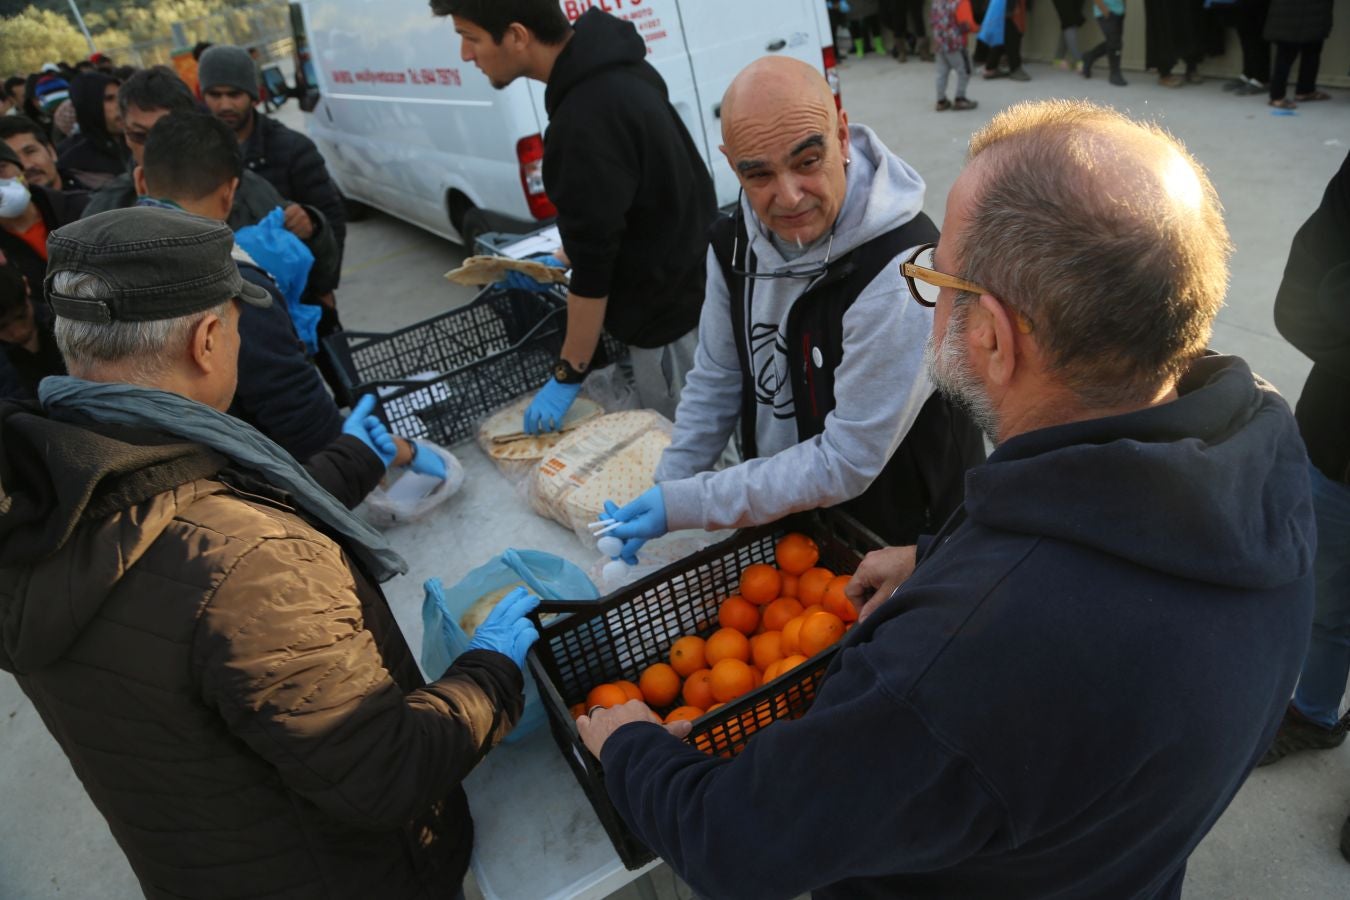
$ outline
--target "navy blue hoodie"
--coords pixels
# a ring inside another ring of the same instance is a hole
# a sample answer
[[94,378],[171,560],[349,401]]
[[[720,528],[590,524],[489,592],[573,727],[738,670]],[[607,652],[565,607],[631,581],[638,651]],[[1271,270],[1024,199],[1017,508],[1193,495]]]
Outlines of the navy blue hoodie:
[[1132,414],[1040,430],[1010,439],[968,477],[965,509],[928,546],[913,577],[847,638],[809,715],[765,729],[733,760],[710,758],[650,725],[628,725],[611,736],[602,757],[610,797],[637,833],[704,897],[788,898],[807,891],[826,898],[1166,898],[1179,896],[1187,857],[1228,804],[1270,741],[1296,681],[1311,627],[1313,528],[1305,453],[1287,404],[1235,357],[1207,357],[1192,367],[1175,402]]

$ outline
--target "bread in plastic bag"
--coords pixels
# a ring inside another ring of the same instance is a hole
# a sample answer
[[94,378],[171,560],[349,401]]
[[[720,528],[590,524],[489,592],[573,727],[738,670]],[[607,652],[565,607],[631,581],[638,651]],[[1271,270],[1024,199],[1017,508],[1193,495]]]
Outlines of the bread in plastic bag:
[[416,521],[460,491],[465,483],[465,474],[462,465],[450,451],[424,439],[417,439],[418,452],[430,452],[442,458],[448,477],[437,486],[433,477],[421,475],[406,468],[396,474],[392,472],[366,497],[362,508],[365,519],[379,529]]
[[583,396],[576,399],[564,419],[562,432],[547,433],[535,436],[523,435],[523,416],[536,395],[532,393],[521,397],[487,417],[479,426],[477,432],[478,445],[504,476],[513,483],[519,483],[527,479],[545,455],[573,429],[583,422],[599,417],[604,412],[600,406]]

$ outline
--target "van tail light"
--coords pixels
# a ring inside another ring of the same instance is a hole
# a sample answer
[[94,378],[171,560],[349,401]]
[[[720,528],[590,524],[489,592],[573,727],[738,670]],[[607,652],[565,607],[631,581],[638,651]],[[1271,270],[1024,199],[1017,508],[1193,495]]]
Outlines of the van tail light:
[[839,77],[836,50],[835,46],[825,46],[822,50],[824,75],[834,95],[837,109],[842,109],[842,101],[841,86]]
[[557,210],[546,194],[543,177],[543,164],[544,148],[542,135],[536,134],[522,139],[517,143],[517,154],[519,162],[521,182],[531,214],[537,219],[547,219],[557,215]]

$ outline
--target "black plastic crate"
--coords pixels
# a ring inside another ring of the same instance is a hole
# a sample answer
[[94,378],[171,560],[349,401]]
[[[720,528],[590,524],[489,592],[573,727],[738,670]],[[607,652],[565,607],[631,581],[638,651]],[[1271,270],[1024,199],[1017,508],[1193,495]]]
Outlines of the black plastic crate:
[[[820,565],[840,574],[851,574],[866,553],[884,546],[880,539],[844,513],[828,510],[794,515],[771,525],[742,530],[730,538],[689,557],[541,629],[541,637],[528,659],[537,682],[552,734],[626,866],[635,870],[653,859],[655,855],[630,832],[607,797],[602,768],[582,743],[569,708],[583,700],[594,685],[617,680],[637,681],[642,670],[653,663],[666,661],[670,645],[679,637],[692,634],[706,636],[717,629],[719,604],[736,591],[742,569],[753,563],[773,563],[776,541],[791,531],[811,536],[820,548]],[[696,720],[686,741],[707,752],[736,756],[754,732],[775,720],[803,715],[816,694],[837,648],[832,646],[774,680]]]
[[[382,416],[394,432],[407,438],[422,437],[448,447],[472,436],[479,420],[520,396],[543,386],[561,351],[566,325],[566,303],[558,296],[489,287],[468,304],[397,331],[385,333],[342,331],[325,338],[325,348],[352,396],[377,392]],[[598,367],[621,358],[626,348],[606,336],[593,364]]]

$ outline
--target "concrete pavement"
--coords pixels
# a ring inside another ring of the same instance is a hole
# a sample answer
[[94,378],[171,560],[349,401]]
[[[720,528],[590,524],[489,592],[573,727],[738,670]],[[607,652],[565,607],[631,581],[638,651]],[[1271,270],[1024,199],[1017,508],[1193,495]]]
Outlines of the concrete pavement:
[[[1325,185],[1350,150],[1350,91],[1335,91],[1332,102],[1303,105],[1295,116],[1272,116],[1262,97],[1236,97],[1222,91],[1218,82],[1166,91],[1138,72],[1124,89],[1031,63],[1029,83],[973,81],[968,95],[981,103],[976,112],[933,112],[933,66],[872,58],[847,64],[842,74],[845,105],[855,122],[867,124],[925,177],[929,186],[927,212],[941,222],[945,193],[960,170],[967,136],[1003,106],[1021,99],[1083,95],[1153,119],[1182,138],[1208,168],[1223,199],[1237,250],[1228,302],[1215,329],[1214,348],[1244,356],[1293,402],[1309,364],[1275,333],[1270,311],[1294,231],[1317,205]],[[1350,747],[1293,759],[1255,773],[1192,859],[1186,884],[1187,900],[1316,900],[1350,896],[1350,866],[1335,850],[1340,824],[1350,812]],[[0,897],[9,900],[65,897],[118,899],[139,896],[135,878],[56,744],[9,675],[0,677]],[[348,328],[384,331],[419,320],[471,296],[440,278],[464,256],[459,248],[380,214],[350,227],[340,304]],[[652,879],[661,897],[689,896],[665,869]],[[302,118],[290,108],[282,116],[293,123]],[[633,887],[617,896],[638,897]]]

